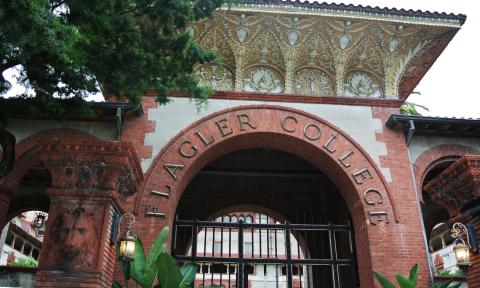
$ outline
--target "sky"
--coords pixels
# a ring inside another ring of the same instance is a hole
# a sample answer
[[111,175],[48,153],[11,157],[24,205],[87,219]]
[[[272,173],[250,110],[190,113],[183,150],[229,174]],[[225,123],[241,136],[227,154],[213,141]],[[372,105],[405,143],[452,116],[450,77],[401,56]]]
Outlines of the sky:
[[376,6],[392,8],[400,8],[427,11],[433,11],[468,15],[465,23],[424,77],[414,91],[418,91],[422,95],[412,95],[406,100],[428,107],[430,112],[420,110],[423,115],[431,116],[476,118],[480,118],[480,93],[476,84],[480,84],[478,69],[480,69],[480,21],[480,1],[472,0],[367,0],[357,1],[339,0],[334,3]]
[[[466,22],[424,77],[414,91],[420,92],[420,95],[412,95],[406,100],[428,107],[430,111],[421,111],[423,115],[430,116],[480,118],[480,93],[476,84],[480,84],[480,78],[476,72],[480,67],[480,56],[475,52],[480,51],[480,1],[471,0],[351,0],[339,0],[334,3],[339,3],[396,8],[443,12],[468,15]],[[10,96],[22,93],[25,89],[16,84],[6,95]],[[91,95],[88,100],[103,101],[101,94]],[[13,71],[6,71],[5,77],[12,78]]]

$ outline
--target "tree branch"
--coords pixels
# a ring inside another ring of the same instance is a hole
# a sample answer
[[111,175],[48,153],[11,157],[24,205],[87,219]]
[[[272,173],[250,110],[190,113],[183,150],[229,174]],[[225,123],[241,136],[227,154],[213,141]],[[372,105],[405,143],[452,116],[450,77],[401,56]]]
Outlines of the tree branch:
[[0,67],[0,72],[2,73],[6,70],[15,66],[21,64],[20,61],[17,60],[19,59],[13,58],[6,61],[6,62],[1,64]]
[[51,11],[52,11],[66,3],[66,1],[64,0],[65,1],[61,1],[54,5],[50,6]]

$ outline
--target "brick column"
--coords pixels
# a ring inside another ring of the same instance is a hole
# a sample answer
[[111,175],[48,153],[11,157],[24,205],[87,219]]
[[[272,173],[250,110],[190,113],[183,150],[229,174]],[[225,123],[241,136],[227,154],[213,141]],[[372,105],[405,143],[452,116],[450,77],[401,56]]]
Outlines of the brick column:
[[4,227],[7,221],[7,215],[9,208],[10,203],[12,194],[12,192],[6,189],[0,187],[0,231]]
[[43,145],[41,158],[52,175],[52,187],[48,191],[51,202],[44,240],[35,281],[35,287],[111,287],[115,262],[115,244],[110,241],[111,230],[114,213],[119,210],[121,203],[134,194],[142,178],[139,161],[134,152],[132,144],[101,141],[82,141],[69,143],[52,141]]

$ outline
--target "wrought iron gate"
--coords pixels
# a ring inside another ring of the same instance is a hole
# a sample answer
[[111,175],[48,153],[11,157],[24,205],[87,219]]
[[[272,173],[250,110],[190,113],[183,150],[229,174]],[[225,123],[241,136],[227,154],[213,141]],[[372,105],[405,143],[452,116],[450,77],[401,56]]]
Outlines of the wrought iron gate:
[[200,267],[193,287],[204,287],[209,286],[234,288],[261,287],[269,288],[292,287],[306,288],[321,287],[327,288],[352,287],[359,287],[352,230],[350,225],[317,224],[267,223],[246,223],[241,220],[237,223],[190,220],[181,220],[177,219],[174,223],[172,254],[180,262],[196,262]]

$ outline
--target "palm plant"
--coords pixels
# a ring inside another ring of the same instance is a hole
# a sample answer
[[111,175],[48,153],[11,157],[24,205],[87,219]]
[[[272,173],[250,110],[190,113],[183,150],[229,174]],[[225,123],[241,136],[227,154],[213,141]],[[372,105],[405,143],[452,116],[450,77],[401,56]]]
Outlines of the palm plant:
[[[177,262],[166,250],[166,242],[168,238],[169,231],[169,227],[164,227],[159,234],[154,242],[149,254],[146,257],[142,242],[139,237],[135,237],[135,258],[131,261],[127,263],[121,263],[124,276],[126,280],[131,279],[144,288],[158,287],[165,288],[185,288],[190,286],[194,280],[197,270],[197,265],[194,263],[190,263],[180,266]],[[111,287],[120,288],[120,284],[116,283]],[[154,286],[155,277],[158,283]]]
[[[418,272],[418,264],[415,264],[411,269],[408,278],[398,273],[397,273],[395,277],[399,285],[399,288],[417,288]],[[383,288],[396,288],[396,286],[388,279],[383,275],[379,272],[374,270],[374,275]],[[459,288],[461,285],[461,283],[453,284],[451,287],[452,281],[444,281],[446,282],[439,283],[434,285],[435,288]]]

